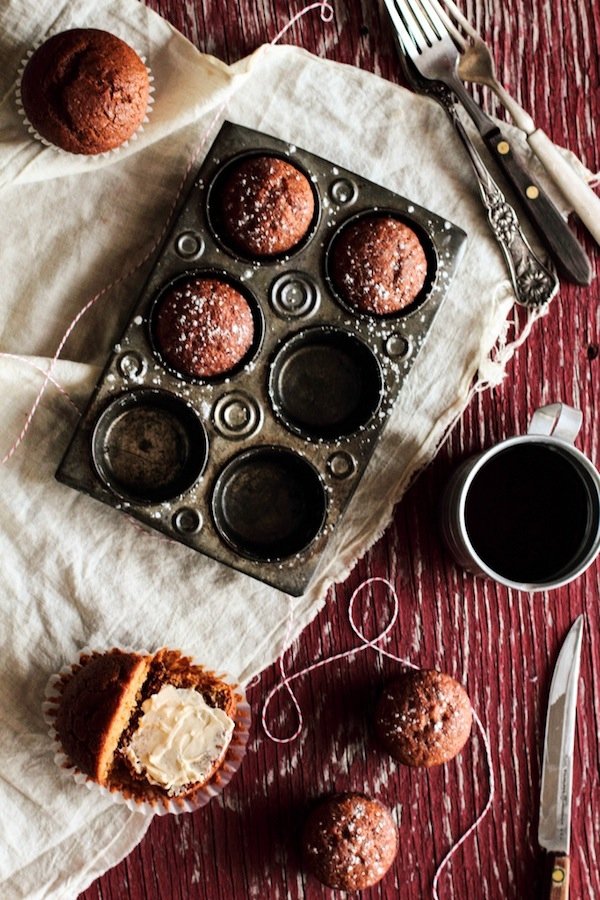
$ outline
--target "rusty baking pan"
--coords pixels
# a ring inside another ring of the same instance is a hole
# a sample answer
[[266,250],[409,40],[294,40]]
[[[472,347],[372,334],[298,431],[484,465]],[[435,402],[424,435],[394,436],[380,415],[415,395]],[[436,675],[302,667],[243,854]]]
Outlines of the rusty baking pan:
[[[57,479],[129,514],[150,527],[236,569],[296,596],[305,590],[327,542],[357,486],[410,369],[422,347],[464,250],[466,234],[446,220],[342,167],[271,136],[225,122],[199,170],[91,398],[57,472]],[[341,246],[351,261],[366,250],[364,244],[356,250],[355,226],[382,219],[398,228],[408,226],[421,248],[422,285],[400,311],[368,311],[347,301],[354,277],[345,271]],[[231,177],[250,161],[267,158],[291,166],[303,183],[303,234],[293,235],[299,220],[282,217],[262,225],[270,243],[243,248],[236,228],[246,220],[241,206],[246,180],[232,188]],[[211,331],[205,330],[200,345],[195,338],[196,319],[213,315]],[[287,241],[287,228],[293,244],[282,251],[280,237]],[[233,209],[238,217],[235,228],[225,214]]]

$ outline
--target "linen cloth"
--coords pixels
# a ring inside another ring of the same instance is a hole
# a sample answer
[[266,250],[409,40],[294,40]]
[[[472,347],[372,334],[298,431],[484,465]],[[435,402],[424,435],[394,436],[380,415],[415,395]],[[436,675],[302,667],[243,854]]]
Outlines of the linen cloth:
[[[317,58],[293,46],[265,47],[231,67],[199,52],[166,22],[134,0],[38,0],[37,4],[11,0],[0,9],[0,243],[3,263],[0,284],[0,458],[8,452],[19,433],[67,325],[90,298],[110,285],[79,323],[66,344],[25,440],[1,468],[0,544],[2,555],[0,582],[0,799],[4,831],[0,849],[0,894],[4,900],[73,897],[129,851],[145,832],[149,820],[62,779],[55,767],[40,709],[45,681],[84,646],[181,647],[202,662],[246,681],[274,660],[323,605],[327,587],[345,573],[383,531],[411,476],[431,458],[443,434],[464,406],[475,372],[483,369],[513,303],[502,258],[489,233],[470,171],[442,112],[435,104],[359,70]],[[466,255],[426,344],[411,373],[362,482],[306,594],[296,600],[174,543],[135,528],[123,515],[53,480],[78,415],[59,385],[81,409],[149,271],[152,254],[194,152],[199,163],[224,118],[270,133],[338,163],[414,200],[462,227],[469,237]],[[146,58],[155,78],[156,104],[141,136],[116,153],[93,160],[59,153],[30,138],[15,109],[15,74],[28,49],[53,32],[79,26],[106,28],[129,42]]]

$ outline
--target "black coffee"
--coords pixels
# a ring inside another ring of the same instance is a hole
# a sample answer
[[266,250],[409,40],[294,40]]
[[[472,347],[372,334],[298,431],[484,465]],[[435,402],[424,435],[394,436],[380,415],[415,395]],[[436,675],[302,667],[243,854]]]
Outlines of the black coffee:
[[576,565],[589,549],[598,515],[598,502],[590,480],[562,450],[540,442],[524,443],[511,446],[492,457],[475,476],[466,495],[465,516],[467,533],[476,553],[495,573],[515,582],[540,584],[554,580]]

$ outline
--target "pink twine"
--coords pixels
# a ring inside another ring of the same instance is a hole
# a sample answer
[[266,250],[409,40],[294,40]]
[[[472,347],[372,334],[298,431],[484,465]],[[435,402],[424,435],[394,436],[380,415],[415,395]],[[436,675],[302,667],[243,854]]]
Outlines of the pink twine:
[[66,342],[74,329],[85,314],[95,305],[98,300],[124,281],[144,265],[152,256],[162,241],[168,229],[190,171],[203,147],[215,123],[225,107],[226,101],[218,108],[202,139],[197,146],[191,158],[179,185],[175,198],[170,208],[163,228],[144,256],[133,266],[118,278],[113,281],[92,297],[80,310],[68,326],[62,338],[46,372],[43,383],[27,416],[23,427],[19,435],[4,457],[0,461],[1,465],[7,463],[11,458],[24,439],[47,387],[48,383],[55,383],[52,377],[54,369]]
[[[208,137],[227,104],[227,98],[218,108],[202,139],[197,146],[182,178],[174,200],[167,216],[164,227],[147,252],[139,261],[122,275],[110,283],[88,301],[70,323],[64,334],[45,374],[43,383],[27,416],[23,427],[18,437],[8,451],[0,461],[0,465],[6,464],[11,458],[24,439],[49,382],[58,387],[52,376],[55,366],[67,340],[78,323],[88,310],[94,306],[98,300],[132,275],[150,259],[161,243],[169,227],[183,189],[190,171],[205,144]],[[317,8],[321,11],[320,17],[323,22],[330,22],[333,18],[333,7],[325,0],[321,0],[311,4],[292,17],[271,42],[275,45],[293,24],[309,12]]]
[[[278,660],[282,679],[271,690],[264,701],[261,717],[263,728],[268,738],[279,744],[290,743],[298,737],[303,727],[303,717],[299,703],[290,685],[296,679],[338,660],[350,657],[371,648],[381,655],[410,668],[415,670],[420,668],[408,660],[391,653],[378,645],[381,640],[387,636],[398,619],[399,603],[397,594],[393,586],[387,579],[380,577],[372,577],[362,582],[353,592],[348,605],[348,615],[350,626],[361,642],[361,645],[323,659],[291,675],[287,675],[284,662],[285,649]],[[370,641],[356,623],[354,617],[354,607],[357,596],[365,588],[377,582],[384,584],[388,589],[393,600],[392,614],[388,624]],[[459,848],[477,828],[492,806],[495,790],[495,784],[490,746],[486,732],[477,713],[473,709],[473,718],[483,743],[488,774],[489,791],[487,800],[483,809],[472,824],[446,854],[436,869],[432,884],[433,896],[434,900],[440,900],[437,887],[442,871]],[[267,724],[267,712],[273,698],[281,689],[285,689],[292,700],[296,713],[298,724],[292,735],[282,738],[275,736]],[[287,632],[285,642],[286,647],[292,631],[293,608],[290,600]]]
[[[15,354],[4,352],[0,352],[0,357],[15,360],[29,366],[40,373],[46,376],[47,372],[41,365],[39,365],[29,358]],[[81,411],[74,402],[62,385],[50,375],[49,380],[50,382],[68,402],[72,408],[76,411],[78,415],[81,415]]]
[[320,9],[320,18],[324,23],[328,23],[333,20],[334,12],[332,5],[325,0],[319,0],[319,2],[315,2],[307,6],[293,16],[289,21],[270,42],[273,45],[277,44],[286,32],[298,21],[311,11],[316,9]]

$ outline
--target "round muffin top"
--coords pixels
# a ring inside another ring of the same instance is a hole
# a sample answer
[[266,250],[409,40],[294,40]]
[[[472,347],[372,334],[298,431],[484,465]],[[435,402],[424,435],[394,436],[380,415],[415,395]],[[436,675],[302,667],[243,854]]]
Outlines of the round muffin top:
[[449,761],[461,751],[470,734],[472,722],[472,710],[469,698],[463,687],[450,676],[435,670],[410,670],[387,685],[376,707],[374,721],[376,733],[383,747],[397,760],[406,765],[430,767]]
[[275,255],[289,251],[305,237],[312,223],[315,205],[313,192],[306,176],[293,165],[275,156],[251,156],[234,165],[226,175],[218,202],[220,207],[220,221],[229,243],[245,256],[258,257]]
[[146,656],[114,650],[107,653],[86,658],[65,683],[55,721],[56,732],[69,761],[83,772],[100,783],[105,782],[121,732],[125,726],[139,689],[147,674],[150,659]]
[[129,45],[111,33],[96,29],[72,29],[53,36],[43,43],[33,54],[26,65],[21,82],[21,99],[28,120],[41,137],[64,150],[74,153],[92,155],[108,151],[121,145],[136,132],[146,115],[149,92],[149,75],[144,63]]
[[379,214],[362,217],[343,229],[334,241],[330,255],[330,272],[335,288],[343,301],[363,313],[381,315],[400,312],[412,304],[423,288],[427,274],[427,261],[423,247],[417,235],[408,225],[393,217]]
[[222,375],[230,371],[243,360],[252,345],[254,337],[254,323],[251,309],[245,297],[230,284],[213,277],[190,277],[177,282],[165,292],[160,301],[153,322],[154,333],[157,349],[167,364],[184,375],[201,378],[209,378]]
[[347,891],[363,890],[379,882],[393,863],[398,847],[397,829],[390,812],[381,802],[359,793],[347,793],[333,796],[325,800],[312,811],[304,827],[302,843],[306,863],[311,872],[324,884],[332,888]]

